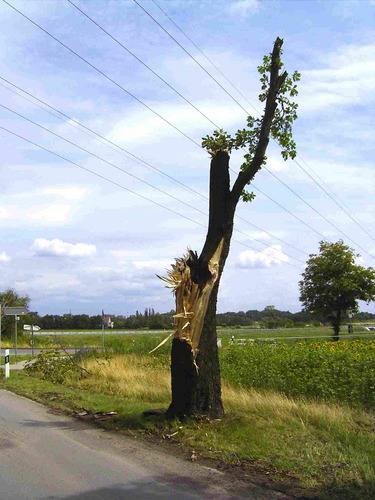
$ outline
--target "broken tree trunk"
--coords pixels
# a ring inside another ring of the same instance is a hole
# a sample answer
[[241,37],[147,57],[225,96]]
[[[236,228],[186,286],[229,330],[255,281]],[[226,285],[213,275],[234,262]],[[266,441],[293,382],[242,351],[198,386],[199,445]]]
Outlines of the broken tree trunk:
[[[282,142],[284,148],[283,157],[287,158],[289,154],[294,154],[294,143],[291,139],[291,123],[296,118],[295,105],[289,101],[285,94],[295,95],[296,91],[293,81],[298,80],[298,74],[287,82],[287,72],[279,73],[283,65],[280,58],[283,41],[277,37],[270,57],[264,57],[264,65],[260,68],[262,87],[261,101],[266,103],[261,121],[248,117],[249,132],[239,130],[235,140],[230,140],[226,134],[216,130],[215,138],[207,138],[205,144],[212,157],[210,172],[209,226],[203,250],[199,256],[190,250],[185,257],[177,259],[167,277],[163,278],[174,291],[176,296],[176,310],[171,359],[172,401],[166,415],[170,417],[182,417],[203,413],[215,419],[223,415],[216,329],[216,305],[220,280],[229,251],[235,211],[239,199],[243,196],[245,186],[249,184],[264,163],[271,132]],[[229,171],[229,153],[233,147],[238,149],[246,144],[249,148],[249,153],[245,155],[245,160],[231,190]],[[275,116],[280,100],[281,108]]]
[[225,152],[220,152],[213,157],[211,164],[210,213],[209,226],[205,244],[200,256],[190,250],[185,257],[176,260],[166,278],[162,278],[174,291],[176,299],[176,314],[174,318],[174,338],[172,343],[171,366],[172,392],[172,401],[167,413],[169,417],[181,417],[198,413],[205,413],[214,418],[222,416],[223,408],[221,397],[220,371],[217,346],[216,323],[216,304],[220,279],[229,250],[230,239],[232,234],[234,209],[232,206],[229,187],[229,155]]

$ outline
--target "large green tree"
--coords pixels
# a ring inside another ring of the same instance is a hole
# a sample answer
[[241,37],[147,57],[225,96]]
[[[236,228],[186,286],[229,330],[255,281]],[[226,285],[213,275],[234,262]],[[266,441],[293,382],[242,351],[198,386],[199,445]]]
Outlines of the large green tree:
[[[244,190],[266,162],[266,152],[271,136],[279,143],[282,149],[281,153],[284,159],[296,156],[295,144],[292,138],[292,125],[297,116],[297,105],[292,99],[297,93],[296,83],[301,76],[296,71],[290,77],[285,70],[281,59],[283,40],[277,37],[271,54],[264,57],[262,65],[258,67],[261,84],[260,102],[265,106],[261,118],[248,116],[246,127],[232,136],[221,129],[203,139],[202,145],[212,157],[210,168],[210,191],[208,232],[201,253],[190,251],[185,257],[178,259],[164,280],[174,289],[176,296],[175,328],[171,358],[172,401],[167,414],[172,417],[203,413],[213,417],[219,417],[223,414],[216,328],[216,305],[220,280],[230,248],[236,207],[240,200],[251,201],[255,195]],[[230,154],[239,148],[245,151],[243,163],[239,167],[239,173],[232,184],[230,177]]]
[[320,242],[319,254],[312,254],[308,260],[305,271],[302,275],[303,279],[299,282],[300,292],[300,299],[305,310],[322,316],[331,323],[334,331],[333,340],[339,340],[340,326],[343,318],[349,310],[358,311],[358,300],[369,302],[375,300],[375,271],[372,267],[366,268],[356,263],[356,258],[360,257],[340,239],[337,243]]
[[13,289],[9,288],[3,292],[0,292],[0,299],[2,319],[1,324],[1,333],[2,337],[6,337],[10,338],[12,333],[12,325],[14,322],[14,317],[6,316],[3,315],[3,307],[24,307],[28,308],[30,300],[29,295],[22,296]]

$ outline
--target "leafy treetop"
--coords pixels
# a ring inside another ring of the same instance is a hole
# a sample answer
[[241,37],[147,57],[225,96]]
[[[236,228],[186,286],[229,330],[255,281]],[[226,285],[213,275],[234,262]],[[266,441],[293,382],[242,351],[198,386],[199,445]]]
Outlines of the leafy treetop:
[[[267,159],[264,153],[271,135],[282,148],[281,153],[284,160],[290,158],[294,159],[296,155],[296,145],[292,137],[292,126],[297,117],[297,110],[298,104],[293,101],[294,97],[298,95],[297,84],[301,76],[299,72],[295,71],[292,76],[288,76],[286,71],[279,75],[284,65],[281,59],[283,42],[282,38],[277,38],[274,45],[274,49],[271,54],[264,56],[262,65],[257,68],[260,74],[261,90],[259,101],[267,103],[261,117],[248,116],[246,128],[237,131],[234,137],[222,129],[214,131],[212,136],[207,135],[202,141],[202,145],[213,157],[220,151],[226,151],[229,155],[233,150],[245,149],[244,161],[239,170],[250,175],[245,184],[249,184],[258,170],[265,164]],[[243,191],[241,195],[243,201],[250,201],[254,198],[254,194]]]
[[309,259],[302,279],[299,283],[300,289],[300,298],[305,310],[322,315],[330,320],[339,318],[350,310],[354,312],[358,311],[358,300],[369,302],[375,300],[375,271],[372,267],[366,268],[356,263],[357,256],[351,248],[340,240],[336,243],[320,242],[320,254],[312,254]]

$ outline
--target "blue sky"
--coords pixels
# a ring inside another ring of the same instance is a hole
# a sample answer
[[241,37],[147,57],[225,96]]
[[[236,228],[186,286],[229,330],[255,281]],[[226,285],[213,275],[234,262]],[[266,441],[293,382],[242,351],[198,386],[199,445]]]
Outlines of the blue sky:
[[[270,1],[246,0],[220,1],[136,0],[240,103],[241,107],[133,1],[73,1],[161,78],[157,77],[67,1],[12,0],[8,2],[118,84],[122,89],[78,58],[1,0],[0,5],[0,122],[1,126],[77,164],[75,165],[1,129],[0,198],[0,253],[1,289],[12,287],[31,296],[31,309],[43,314],[64,312],[98,314],[103,309],[108,313],[129,315],[148,306],[162,312],[174,307],[173,297],[156,276],[190,247],[200,252],[206,234],[209,157],[199,146],[202,137],[214,132],[213,122],[231,133],[246,125],[246,112],[260,112],[258,66],[278,35],[284,39],[285,69],[303,73],[299,88],[299,117],[293,130],[298,150],[297,162],[283,162],[278,145],[270,144],[267,167],[254,178],[255,202],[239,205],[232,245],[222,280],[218,311],[260,309],[272,304],[281,309],[300,310],[298,282],[309,254],[317,252],[320,239],[343,240],[361,255],[359,262],[366,266],[375,266],[374,170],[375,62],[374,0],[346,1]],[[210,122],[165,84],[162,78],[209,118]],[[193,41],[195,47],[160,10],[158,4]],[[242,156],[233,154],[230,167],[237,172]],[[332,201],[311,177],[345,207],[345,211]],[[25,120],[19,114],[61,136],[65,141]],[[70,118],[48,108],[29,95],[33,95]],[[231,84],[206,59],[196,46],[221,70]],[[77,122],[99,134],[111,144],[80,127]],[[132,161],[125,150],[141,159]],[[360,308],[375,312],[373,304]],[[153,110],[131,97],[129,92]]]

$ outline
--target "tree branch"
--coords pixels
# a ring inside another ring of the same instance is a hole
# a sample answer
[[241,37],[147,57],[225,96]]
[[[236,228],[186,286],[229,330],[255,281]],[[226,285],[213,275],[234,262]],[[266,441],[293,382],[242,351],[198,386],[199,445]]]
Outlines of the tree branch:
[[234,184],[232,191],[232,199],[236,205],[245,186],[250,182],[262,166],[269,141],[271,128],[277,107],[277,96],[287,76],[286,71],[279,76],[279,72],[281,67],[280,62],[280,56],[283,39],[277,38],[274,44],[271,60],[270,77],[270,82],[267,96],[265,109],[258,142],[254,156],[248,168],[244,171],[240,172]]

